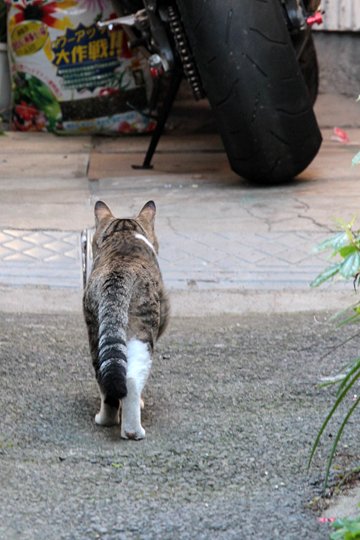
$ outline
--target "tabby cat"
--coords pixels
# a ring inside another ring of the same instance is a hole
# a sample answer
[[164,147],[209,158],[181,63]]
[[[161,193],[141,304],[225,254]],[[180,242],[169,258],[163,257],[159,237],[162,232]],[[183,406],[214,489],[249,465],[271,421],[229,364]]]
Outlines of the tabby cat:
[[158,243],[154,230],[156,207],[153,201],[147,202],[135,219],[116,219],[104,202],[98,201],[95,206],[95,217],[96,229],[93,240],[93,267],[84,293],[83,306],[88,332],[90,350],[101,397],[101,407],[95,418],[96,424],[107,426],[120,423],[120,403],[121,405],[121,438],[140,440],[145,437],[145,431],[141,424],[141,394],[149,374],[150,370],[154,345],[167,326],[169,315],[169,303],[157,260]]

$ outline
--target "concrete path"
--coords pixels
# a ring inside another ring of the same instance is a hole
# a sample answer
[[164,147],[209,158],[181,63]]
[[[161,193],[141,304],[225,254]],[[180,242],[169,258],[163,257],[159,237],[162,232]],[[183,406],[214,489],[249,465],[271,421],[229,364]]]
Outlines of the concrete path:
[[[305,172],[292,182],[273,187],[262,187],[251,185],[230,171],[220,139],[214,130],[211,114],[205,103],[180,103],[171,121],[169,133],[161,140],[152,171],[133,170],[132,164],[140,164],[149,141],[147,137],[125,138],[77,137],[61,138],[46,134],[7,133],[0,141],[0,286],[2,290],[0,310],[50,309],[52,302],[58,307],[58,297],[67,296],[62,309],[78,310],[82,283],[80,239],[82,231],[93,227],[93,206],[97,199],[104,199],[118,216],[134,215],[148,199],[155,199],[158,208],[157,227],[160,244],[160,261],[165,280],[172,293],[175,313],[183,315],[203,315],[202,298],[206,297],[208,313],[230,312],[304,310],[322,307],[331,309],[349,301],[351,286],[339,284],[317,291],[309,290],[309,283],[325,266],[328,254],[314,254],[313,247],[335,228],[334,217],[350,218],[356,211],[360,169],[351,166],[352,157],[360,148],[360,105],[347,97],[323,95],[318,99],[317,114],[323,130],[324,142],[319,155]],[[351,140],[347,145],[332,140],[333,126],[344,126]]]

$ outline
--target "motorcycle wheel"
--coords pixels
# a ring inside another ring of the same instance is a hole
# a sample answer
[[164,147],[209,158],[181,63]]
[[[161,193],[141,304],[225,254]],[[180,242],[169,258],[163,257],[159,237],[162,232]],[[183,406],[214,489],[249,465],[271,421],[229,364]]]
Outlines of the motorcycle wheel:
[[303,76],[307,87],[312,105],[314,105],[318,94],[319,84],[319,70],[316,51],[314,42],[312,34],[310,34],[302,51],[299,59],[299,63],[301,70]]
[[321,136],[312,107],[311,100],[297,60],[285,22],[279,0],[215,0],[207,1],[177,0],[177,4],[204,89],[216,118],[217,124],[231,167],[237,174],[250,180],[265,183],[275,183],[295,177],[307,167],[316,155],[321,144]]

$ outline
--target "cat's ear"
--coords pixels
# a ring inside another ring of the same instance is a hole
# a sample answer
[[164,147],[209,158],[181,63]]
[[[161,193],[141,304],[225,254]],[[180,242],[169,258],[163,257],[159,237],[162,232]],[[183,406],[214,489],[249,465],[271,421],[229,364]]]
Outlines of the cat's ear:
[[154,201],[151,200],[146,203],[143,207],[139,214],[138,218],[140,218],[143,220],[147,221],[153,228],[155,219],[156,211],[156,207]]
[[106,218],[110,218],[114,216],[113,215],[111,211],[107,205],[102,201],[97,201],[95,205],[94,210],[96,226],[98,226],[101,221]]

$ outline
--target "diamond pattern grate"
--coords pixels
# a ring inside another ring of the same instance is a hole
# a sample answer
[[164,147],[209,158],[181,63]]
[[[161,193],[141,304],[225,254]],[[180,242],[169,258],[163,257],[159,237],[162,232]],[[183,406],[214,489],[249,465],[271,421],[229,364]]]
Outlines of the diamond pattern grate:
[[45,285],[59,287],[79,287],[81,280],[80,234],[78,232],[70,231],[3,229],[0,233],[0,283],[7,285]]

